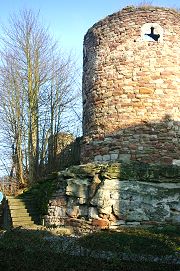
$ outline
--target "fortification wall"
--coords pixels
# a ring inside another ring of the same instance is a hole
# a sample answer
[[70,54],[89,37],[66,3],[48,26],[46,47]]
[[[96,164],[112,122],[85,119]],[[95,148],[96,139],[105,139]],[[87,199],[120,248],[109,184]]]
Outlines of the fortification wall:
[[57,183],[57,189],[49,202],[48,213],[45,218],[46,225],[55,226],[70,225],[85,231],[90,231],[99,228],[117,228],[120,226],[128,226],[132,225],[136,226],[145,225],[160,225],[171,224],[180,225],[180,167],[174,166],[156,166],[133,162],[126,164],[115,163],[111,164],[89,164],[71,167],[59,173],[57,177],[54,181]]
[[50,172],[62,169],[64,169],[69,166],[79,164],[80,156],[80,146],[81,138],[79,137],[75,139],[73,135],[69,133],[65,133],[61,132],[62,133],[55,134],[54,136],[50,136],[48,140],[48,171]]
[[149,163],[170,164],[180,164],[180,53],[180,29],[179,25],[180,19],[180,14],[171,9],[151,7],[147,9],[129,7],[111,15],[102,20],[89,29],[84,39],[83,92],[83,128],[84,140],[81,153],[81,162],[84,163],[92,161],[100,162],[137,160]]

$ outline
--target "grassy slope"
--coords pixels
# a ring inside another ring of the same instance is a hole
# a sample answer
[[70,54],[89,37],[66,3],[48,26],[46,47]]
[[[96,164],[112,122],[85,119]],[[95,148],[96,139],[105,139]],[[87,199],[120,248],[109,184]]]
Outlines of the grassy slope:
[[[87,246],[90,250],[86,257],[82,256],[70,256],[67,251],[57,252],[44,237],[51,234],[44,231],[35,231],[16,229],[5,233],[0,239],[0,270],[10,271],[19,270],[28,271],[26,270],[37,271],[41,270],[46,271],[66,270],[75,271],[87,270],[90,271],[110,270],[115,271],[115,270],[152,271],[167,271],[180,270],[180,265],[179,267],[169,261],[169,264],[144,263],[143,260],[139,263],[127,261],[127,262],[122,261],[115,257],[109,260],[98,258],[92,258],[91,255],[91,249],[116,250],[130,252],[142,253],[163,255],[176,252],[174,251],[179,247],[178,231],[168,231],[168,233],[156,232],[153,229],[153,232],[137,230],[129,230],[123,233],[114,233],[102,232],[83,237],[79,241],[83,246]],[[156,241],[155,235],[157,238],[157,242],[146,242],[149,237]],[[165,236],[160,239],[163,243],[159,247],[159,237]],[[67,249],[68,251],[73,250],[73,246]],[[127,248],[127,243],[128,245],[128,251]]]

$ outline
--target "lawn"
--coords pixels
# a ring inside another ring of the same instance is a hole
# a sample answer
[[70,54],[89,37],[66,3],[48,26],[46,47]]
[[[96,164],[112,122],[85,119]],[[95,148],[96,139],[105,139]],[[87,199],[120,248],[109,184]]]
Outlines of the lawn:
[[[156,257],[167,257],[171,255],[175,256],[178,252],[180,247],[179,230],[174,228],[164,229],[160,230],[155,228],[150,230],[130,229],[125,229],[119,232],[105,231],[95,233],[78,238],[72,238],[75,242],[68,245],[64,247],[62,240],[66,240],[66,237],[62,237],[54,236],[51,232],[20,229],[15,229],[7,231],[0,235],[0,270],[11,271],[41,271],[61,271],[65,270],[74,271],[114,271],[118,270],[127,271],[167,271],[180,270],[180,265],[173,263],[170,257],[167,263],[154,263],[146,261],[146,256],[151,255]],[[145,255],[138,262],[130,257],[135,254],[140,255]],[[117,252],[129,255],[129,259],[123,260],[117,255]],[[101,250],[106,252],[111,251],[112,253],[111,257],[106,257],[106,253],[102,255]],[[77,246],[81,248],[76,254]]]
[[80,242],[82,246],[90,248],[94,250],[102,250],[125,253],[134,254],[158,256],[175,255],[180,251],[180,230],[177,228],[172,226],[168,228],[168,227],[160,229],[156,228],[145,229],[135,228],[122,228],[119,232],[113,231],[103,231],[88,235],[80,239]]

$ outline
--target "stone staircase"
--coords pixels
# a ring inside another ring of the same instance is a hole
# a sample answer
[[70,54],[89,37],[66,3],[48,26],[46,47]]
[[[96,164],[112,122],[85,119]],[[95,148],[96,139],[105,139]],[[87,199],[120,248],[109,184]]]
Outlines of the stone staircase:
[[11,220],[11,226],[14,227],[30,227],[32,228],[37,226],[35,222],[32,217],[33,213],[32,208],[30,208],[31,210],[31,212],[29,211],[29,207],[31,207],[31,200],[30,198],[22,199],[17,198],[12,196],[6,196],[8,207]]

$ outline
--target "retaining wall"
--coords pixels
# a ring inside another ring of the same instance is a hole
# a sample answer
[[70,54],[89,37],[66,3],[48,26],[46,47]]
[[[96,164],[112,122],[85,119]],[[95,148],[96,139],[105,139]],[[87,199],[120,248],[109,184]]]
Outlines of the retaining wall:
[[180,225],[180,167],[176,166],[162,167],[149,165],[142,163],[133,162],[128,164],[113,163],[111,164],[90,164],[71,167],[64,171],[60,172],[55,180],[57,183],[57,191],[49,202],[48,213],[45,218],[46,225],[54,225],[58,226],[65,225],[74,225],[78,227],[85,225],[89,228],[97,227],[104,228],[116,228],[123,225],[149,225],[176,224]]

